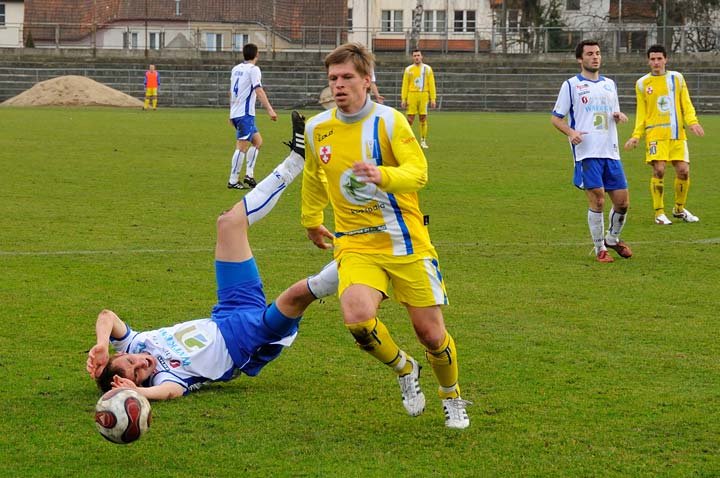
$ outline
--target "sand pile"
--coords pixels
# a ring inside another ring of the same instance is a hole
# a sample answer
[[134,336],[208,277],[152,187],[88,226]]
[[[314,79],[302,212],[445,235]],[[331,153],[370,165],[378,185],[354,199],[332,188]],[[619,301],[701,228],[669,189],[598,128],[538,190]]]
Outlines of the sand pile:
[[127,107],[143,107],[142,101],[86,77],[70,75],[63,76],[40,82],[24,92],[3,102],[0,106],[104,106]]

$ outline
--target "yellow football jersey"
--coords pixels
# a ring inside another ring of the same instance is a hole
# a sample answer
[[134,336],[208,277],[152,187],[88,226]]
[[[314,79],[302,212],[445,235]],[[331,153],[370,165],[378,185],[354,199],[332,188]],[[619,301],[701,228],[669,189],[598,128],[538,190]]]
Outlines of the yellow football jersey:
[[409,93],[428,92],[431,101],[436,101],[436,90],[433,70],[430,66],[423,63],[417,65],[413,63],[404,70],[401,94],[401,100],[406,101]]
[[[302,188],[302,225],[307,228],[320,226],[323,222],[325,208],[329,202],[333,208],[335,223],[335,255],[338,259],[344,251],[385,254],[398,256],[424,252],[433,249],[420,207],[417,192],[427,183],[427,161],[405,117],[395,109],[370,102],[363,110],[364,116],[347,120],[335,107],[308,120],[305,131],[306,156]],[[353,164],[360,161],[371,162],[379,167],[383,178],[380,185],[361,182],[352,172]]]
[[684,78],[680,73],[673,71],[666,71],[665,75],[656,75],[648,74],[640,78],[636,83],[636,92],[637,104],[635,126],[632,137],[640,139],[645,133],[646,141],[669,140],[686,140],[687,138],[684,126],[699,123]]

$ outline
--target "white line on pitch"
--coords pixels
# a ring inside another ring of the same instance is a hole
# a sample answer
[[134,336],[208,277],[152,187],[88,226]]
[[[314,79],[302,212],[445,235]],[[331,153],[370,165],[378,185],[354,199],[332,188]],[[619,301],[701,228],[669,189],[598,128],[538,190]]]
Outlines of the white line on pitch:
[[[51,256],[74,255],[107,255],[130,254],[176,254],[206,252],[213,252],[213,248],[190,248],[186,249],[152,249],[102,250],[48,251],[0,251],[0,256]],[[501,243],[469,242],[463,243],[442,241],[434,243],[443,248],[460,247],[464,248],[473,247],[531,247],[535,248],[544,246],[579,247],[586,246],[587,242],[558,242],[548,243],[536,242],[514,243]],[[658,244],[720,244],[720,238],[705,238],[707,239],[687,240],[639,241],[632,241],[631,245]],[[279,250],[296,250],[309,249],[305,245],[296,247],[272,247],[252,248],[256,251]]]

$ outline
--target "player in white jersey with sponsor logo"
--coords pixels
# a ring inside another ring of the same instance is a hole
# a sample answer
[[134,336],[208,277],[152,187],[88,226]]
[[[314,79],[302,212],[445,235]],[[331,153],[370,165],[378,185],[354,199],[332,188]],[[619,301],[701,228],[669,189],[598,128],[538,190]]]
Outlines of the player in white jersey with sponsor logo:
[[[623,258],[631,258],[632,252],[628,245],[619,238],[625,224],[629,201],[627,182],[620,158],[616,122],[627,122],[627,116],[620,111],[616,85],[612,80],[600,75],[601,55],[599,44],[592,40],[584,40],[577,45],[575,53],[581,72],[563,83],[552,113],[551,122],[560,131],[567,136],[570,143],[574,161],[574,186],[585,190],[588,201],[588,223],[596,257],[599,262],[613,262],[613,258],[608,254],[607,248],[613,249]],[[609,228],[605,233],[604,212],[605,192],[613,202],[608,216]]]
[[244,62],[237,65],[232,69],[230,87],[230,121],[236,130],[236,148],[231,161],[231,169],[227,187],[233,189],[244,189],[243,183],[240,179],[240,170],[247,157],[246,172],[244,183],[251,188],[255,187],[254,169],[262,142],[262,137],[255,124],[255,105],[258,98],[273,122],[277,120],[277,115],[272,107],[262,86],[260,69],[256,64],[258,60],[258,48],[255,44],[247,43],[243,48]]
[[[132,387],[149,399],[161,400],[179,397],[197,389],[208,381],[227,381],[241,373],[253,377],[295,339],[303,312],[316,299],[335,293],[337,286],[337,269],[333,261],[316,275],[297,282],[280,294],[272,304],[267,305],[259,273],[248,242],[247,231],[250,226],[263,217],[272,209],[287,186],[303,170],[302,137],[305,122],[296,112],[293,116],[293,137],[290,156],[230,210],[218,217],[215,259],[218,301],[209,318],[194,320],[146,332],[136,332],[112,311],[103,310],[96,320],[96,344],[89,350],[86,368],[103,392],[116,387]],[[120,353],[110,356],[109,343]]]

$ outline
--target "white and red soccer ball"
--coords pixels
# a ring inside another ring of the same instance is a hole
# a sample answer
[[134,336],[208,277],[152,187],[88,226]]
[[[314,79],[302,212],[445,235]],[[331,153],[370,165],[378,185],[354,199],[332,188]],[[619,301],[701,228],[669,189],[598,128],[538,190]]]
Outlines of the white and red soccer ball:
[[118,388],[106,392],[98,401],[95,408],[95,418],[96,426],[101,435],[108,440],[120,444],[128,444],[140,438],[149,428],[151,421],[151,407],[149,401],[136,391],[130,388]]

